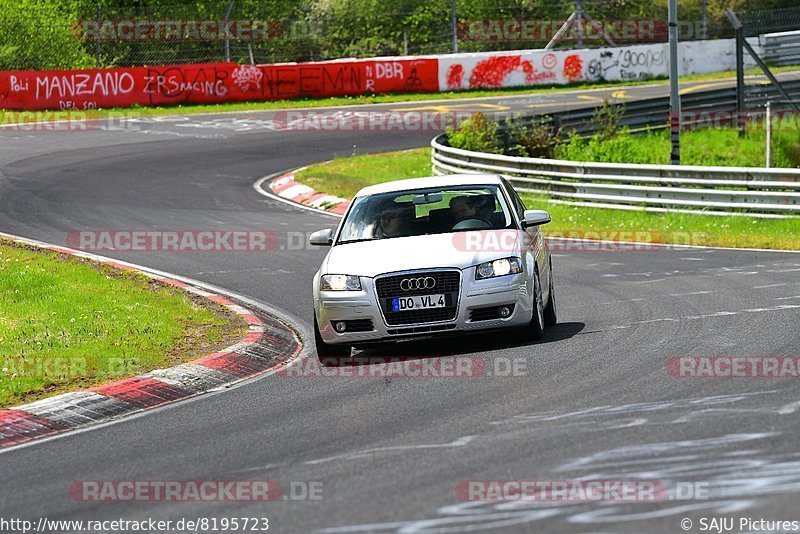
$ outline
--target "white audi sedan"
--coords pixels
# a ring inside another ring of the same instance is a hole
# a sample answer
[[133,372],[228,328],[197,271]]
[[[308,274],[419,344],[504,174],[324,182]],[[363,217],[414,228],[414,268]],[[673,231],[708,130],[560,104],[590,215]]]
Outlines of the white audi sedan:
[[310,244],[331,247],[313,281],[315,342],[319,357],[350,356],[352,346],[402,339],[478,331],[517,328],[533,339],[541,338],[545,327],[557,323],[551,257],[539,227],[551,221],[547,211],[527,210],[516,192],[501,176],[471,174],[400,180],[367,187],[358,192],[336,231],[325,229],[311,235]]

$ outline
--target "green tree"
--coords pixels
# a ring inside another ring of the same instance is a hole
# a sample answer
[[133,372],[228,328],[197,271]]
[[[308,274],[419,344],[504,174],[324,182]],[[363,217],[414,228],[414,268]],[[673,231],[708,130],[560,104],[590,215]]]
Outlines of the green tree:
[[69,2],[52,0],[0,0],[0,70],[83,68],[93,66],[95,61],[84,49],[80,41],[75,37],[73,24],[77,21],[74,5]]

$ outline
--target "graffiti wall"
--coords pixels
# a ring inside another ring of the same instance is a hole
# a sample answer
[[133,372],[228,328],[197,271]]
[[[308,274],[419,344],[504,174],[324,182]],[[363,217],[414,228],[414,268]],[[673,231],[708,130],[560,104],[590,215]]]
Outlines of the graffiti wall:
[[[668,75],[668,49],[666,43],[612,48],[559,51],[535,50],[495,53],[458,54],[422,57],[381,58],[251,66],[221,63],[131,68],[48,71],[0,71],[0,109],[28,110],[101,108],[275,100],[303,97],[325,97],[397,92],[432,92],[471,89],[563,84],[578,82],[643,80]],[[735,69],[734,40],[680,43],[681,74],[709,73]],[[758,51],[757,39],[752,43]]]
[[313,63],[262,65],[253,66],[221,63],[132,68],[59,71],[0,71],[0,108],[37,110],[44,109],[88,109],[118,107],[188,104],[204,104],[241,101],[290,99],[304,96],[323,97],[395,92],[438,92],[437,60],[432,58],[388,58],[382,59],[338,61]]
[[[493,88],[520,86],[563,84],[578,82],[642,80],[668,76],[669,62],[668,45],[664,43],[612,48],[556,51],[538,50],[496,53],[460,54],[439,57],[439,82],[442,90]],[[717,40],[701,42],[686,42],[679,45],[680,70],[681,75],[690,74],[710,73],[735,69],[735,45],[733,40]],[[752,44],[758,45],[755,39]]]

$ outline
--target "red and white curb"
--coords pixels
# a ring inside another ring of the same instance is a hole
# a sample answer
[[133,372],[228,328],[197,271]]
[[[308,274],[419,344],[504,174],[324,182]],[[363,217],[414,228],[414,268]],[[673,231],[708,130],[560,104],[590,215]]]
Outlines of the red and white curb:
[[284,199],[319,210],[343,215],[349,206],[350,202],[346,199],[323,193],[318,192],[312,188],[295,180],[295,173],[308,167],[304,167],[285,174],[270,181],[268,186],[274,194]]
[[223,350],[171,368],[155,370],[142,375],[113,382],[87,390],[67,393],[0,411],[0,449],[21,444],[47,436],[105,422],[162,405],[196,396],[285,366],[297,358],[303,346],[296,330],[270,313],[248,309],[221,295],[194,285],[130,264],[79,251],[16,236],[0,233],[0,238],[62,253],[85,258],[119,269],[134,271],[213,301],[227,308],[249,323],[249,331],[239,342]]

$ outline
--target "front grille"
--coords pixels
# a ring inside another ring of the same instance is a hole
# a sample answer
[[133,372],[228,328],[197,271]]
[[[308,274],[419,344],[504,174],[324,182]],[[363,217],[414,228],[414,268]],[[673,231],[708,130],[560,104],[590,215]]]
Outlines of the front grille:
[[346,324],[346,332],[368,332],[374,330],[373,323],[371,319],[360,319],[358,320],[348,320],[344,321]]
[[[388,325],[399,325],[416,324],[454,320],[457,314],[460,285],[460,271],[456,270],[446,271],[428,271],[408,273],[380,277],[375,280],[376,293],[385,318]],[[392,312],[392,299],[397,297],[422,296],[433,294],[445,294],[446,307],[440,308]],[[435,281],[434,287],[429,289],[413,289],[406,291],[400,288],[402,280],[409,278],[421,278],[432,277]]]

